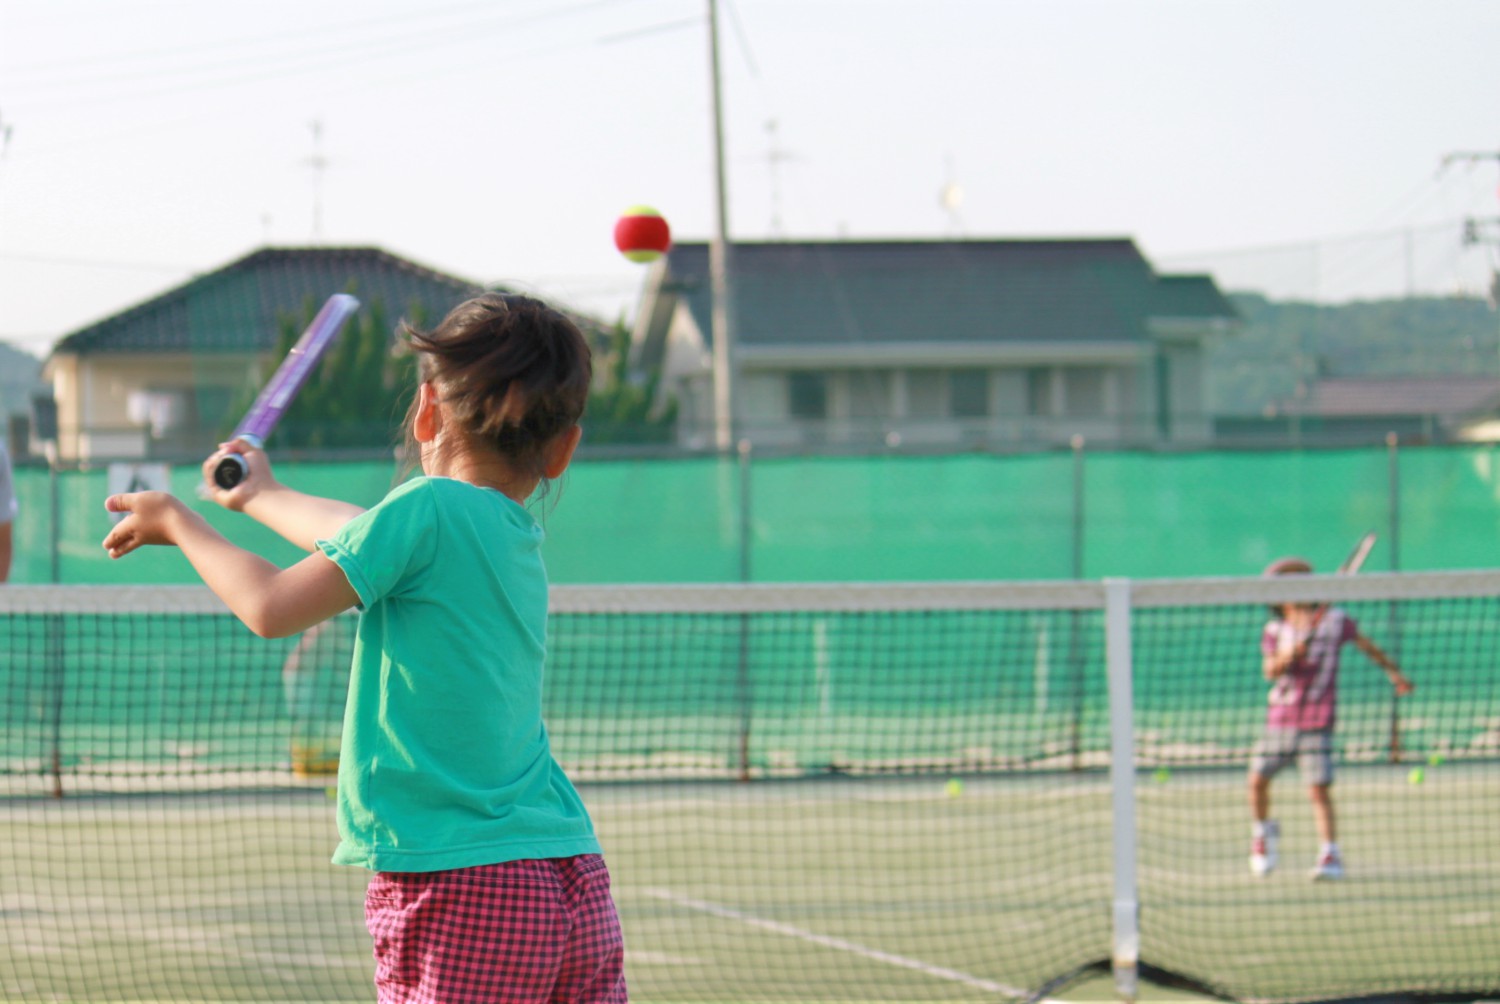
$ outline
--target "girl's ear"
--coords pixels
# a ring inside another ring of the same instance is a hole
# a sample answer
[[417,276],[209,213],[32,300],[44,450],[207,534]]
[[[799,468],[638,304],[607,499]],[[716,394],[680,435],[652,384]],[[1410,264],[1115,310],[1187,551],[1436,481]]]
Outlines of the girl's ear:
[[413,435],[417,442],[422,443],[432,442],[436,437],[441,427],[441,419],[436,390],[431,382],[423,381],[418,387],[418,400],[412,428]]
[[575,425],[557,437],[546,448],[544,474],[547,479],[557,479],[566,470],[581,439],[582,430],[581,426]]

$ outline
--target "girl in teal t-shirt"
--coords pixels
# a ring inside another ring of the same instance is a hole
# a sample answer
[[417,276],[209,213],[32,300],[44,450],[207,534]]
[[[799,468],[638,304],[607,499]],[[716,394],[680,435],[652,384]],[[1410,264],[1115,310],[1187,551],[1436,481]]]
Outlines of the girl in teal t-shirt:
[[[524,504],[544,481],[561,476],[576,449],[591,376],[590,350],[576,326],[559,312],[525,296],[488,294],[460,304],[432,331],[404,330],[419,359],[420,382],[406,429],[423,471],[370,509],[292,491],[276,481],[264,453],[241,439],[226,444],[203,465],[215,502],[251,516],[312,553],[286,570],[230,543],[183,503],[159,491],[111,496],[105,508],[127,514],[103,542],[116,559],[146,544],[178,545],[206,582],[250,629],[265,637],[291,636],[355,606],[359,613],[340,757],[335,862],[371,869],[365,914],[375,947],[377,989],[381,1002],[624,1002],[623,940],[599,846],[583,803],[552,755],[541,713],[548,584],[540,553],[543,532]],[[243,454],[250,472],[233,490],[217,489],[209,475],[225,452]]]

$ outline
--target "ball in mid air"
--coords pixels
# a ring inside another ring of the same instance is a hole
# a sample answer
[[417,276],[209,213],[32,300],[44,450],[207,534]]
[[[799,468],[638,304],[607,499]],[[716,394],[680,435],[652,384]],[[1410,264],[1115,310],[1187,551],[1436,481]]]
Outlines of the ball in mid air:
[[614,236],[616,247],[629,260],[640,263],[648,263],[656,260],[671,247],[670,229],[666,220],[654,208],[638,205],[628,208],[615,223]]

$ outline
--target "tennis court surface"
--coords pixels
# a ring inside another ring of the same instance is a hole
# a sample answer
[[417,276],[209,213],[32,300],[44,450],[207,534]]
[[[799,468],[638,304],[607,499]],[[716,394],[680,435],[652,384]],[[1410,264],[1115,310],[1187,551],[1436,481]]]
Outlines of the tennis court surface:
[[[627,939],[635,1001],[944,1001],[1062,999],[1099,982],[1136,943],[1141,975],[1242,1001],[1327,1001],[1400,994],[1431,1000],[1500,997],[1500,573],[1421,574],[1332,579],[826,586],[567,587],[555,590],[547,701],[554,748],[584,792],[607,850]],[[42,587],[0,597],[6,725],[0,758],[0,999],[30,1001],[373,1000],[369,940],[362,923],[363,873],[333,867],[332,769],[347,666],[347,630],[335,629],[307,642],[255,639],[199,587]],[[1336,883],[1308,881],[1316,844],[1306,797],[1294,772],[1277,779],[1274,806],[1283,830],[1281,867],[1264,880],[1250,876],[1244,766],[1265,712],[1257,642],[1270,600],[1333,598],[1406,669],[1418,691],[1396,704],[1380,671],[1348,651],[1341,683],[1337,800],[1348,878]],[[1109,680],[1127,672],[1129,767],[1118,763],[1121,696]]]

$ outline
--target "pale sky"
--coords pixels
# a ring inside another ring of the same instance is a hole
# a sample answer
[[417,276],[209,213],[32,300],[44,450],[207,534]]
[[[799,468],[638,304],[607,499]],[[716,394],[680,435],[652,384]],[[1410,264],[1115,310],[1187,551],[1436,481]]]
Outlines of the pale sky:
[[[1483,292],[1500,244],[1464,244],[1462,220],[1500,218],[1500,2],[1479,0],[719,0],[730,237],[740,240],[1130,236],[1162,271],[1212,270],[1224,287],[1330,300],[1423,293]],[[610,240],[615,217],[629,204],[654,204],[686,241],[711,237],[714,201],[707,0],[54,0],[0,0],[0,227],[0,338],[42,355],[57,338],[266,245],[370,244],[464,278],[526,289],[608,319],[633,312],[645,271],[618,256]],[[1500,224],[1480,232],[1500,243]]]

